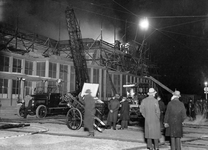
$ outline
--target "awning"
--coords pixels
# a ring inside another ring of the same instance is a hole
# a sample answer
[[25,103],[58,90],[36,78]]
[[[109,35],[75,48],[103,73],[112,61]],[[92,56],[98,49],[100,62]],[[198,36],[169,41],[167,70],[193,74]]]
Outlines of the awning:
[[58,79],[48,77],[44,77],[33,75],[28,75],[20,73],[8,72],[0,72],[0,77],[6,79],[12,79],[23,78],[27,81],[58,81]]

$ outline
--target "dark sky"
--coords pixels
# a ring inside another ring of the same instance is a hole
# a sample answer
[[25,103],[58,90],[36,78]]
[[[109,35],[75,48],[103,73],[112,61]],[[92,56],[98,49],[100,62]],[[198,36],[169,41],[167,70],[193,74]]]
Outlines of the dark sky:
[[[134,40],[137,36],[136,41],[141,42],[143,35],[145,34],[147,39],[146,40],[150,46],[150,50],[152,58],[158,67],[159,80],[169,87],[173,90],[176,89],[186,94],[199,94],[203,95],[204,81],[208,80],[208,24],[207,20],[208,8],[208,0],[122,0],[40,0],[2,0],[0,3],[0,21],[9,23],[24,29],[38,33],[52,38],[58,40],[68,40],[68,35],[66,26],[64,10],[68,4],[72,5],[75,11],[78,20],[81,26],[82,36],[85,38],[89,38],[100,39],[101,27],[102,25],[103,33],[103,39],[109,42],[112,42],[116,39],[128,42]],[[138,29],[138,20],[144,16],[148,16],[151,25],[149,29],[146,33]]]

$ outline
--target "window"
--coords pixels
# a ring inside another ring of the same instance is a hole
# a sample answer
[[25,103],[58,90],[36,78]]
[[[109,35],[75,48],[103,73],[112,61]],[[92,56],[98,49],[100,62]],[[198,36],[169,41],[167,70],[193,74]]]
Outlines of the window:
[[35,94],[40,94],[45,93],[45,89],[46,91],[45,86],[45,81],[38,81],[40,82],[36,82],[36,88],[34,90]]
[[[125,95],[126,97],[127,94],[126,89],[128,89],[122,86],[122,95],[124,96]],[[126,85],[126,75],[122,75],[122,84],[125,85]]]
[[25,79],[24,84],[24,88],[25,92],[24,90],[24,95],[31,95],[32,93],[32,82],[30,81],[26,81]]
[[114,75],[114,85],[116,90],[119,95],[120,93],[120,75]]
[[12,98],[17,98],[19,93],[20,93],[20,87],[19,89],[20,83],[20,81],[18,80],[12,80]]
[[13,61],[13,67],[12,72],[21,73],[21,60],[19,59],[14,58]]
[[8,79],[4,79],[0,78],[0,98],[8,98]]
[[130,84],[130,75],[127,75],[127,84]]
[[60,68],[60,79],[61,79],[64,81],[61,83],[60,92],[63,94],[68,92],[67,89],[68,74],[68,66],[66,65],[62,65],[61,63]]
[[57,69],[56,65],[57,66],[55,63],[51,63],[50,61],[49,66],[49,77],[54,78],[56,78],[56,67]]
[[93,83],[99,83],[99,69],[94,69],[93,72]]
[[110,79],[111,81],[112,79],[112,74],[109,74],[109,77],[107,74],[106,77],[107,75],[106,80],[106,93],[107,97],[111,97],[112,95],[112,87]]
[[3,71],[8,72],[9,70],[9,57],[5,56],[0,56],[0,61],[1,59],[0,64],[0,71]]
[[70,74],[71,72],[70,77],[70,91],[74,91],[75,89],[75,70],[74,66],[71,66],[71,70]]
[[33,62],[27,61],[25,61],[25,74],[30,75],[32,75],[33,71]]
[[38,62],[37,65],[37,75],[40,76],[45,77],[45,62]]
[[87,68],[88,72],[89,80],[90,83],[91,81],[90,82],[91,79],[91,68]]
[[[55,93],[60,91],[56,91],[60,89],[57,89],[57,85],[56,85],[57,84],[56,81],[48,81],[48,87],[47,87],[47,91],[48,93]],[[59,87],[58,88],[59,88]]]

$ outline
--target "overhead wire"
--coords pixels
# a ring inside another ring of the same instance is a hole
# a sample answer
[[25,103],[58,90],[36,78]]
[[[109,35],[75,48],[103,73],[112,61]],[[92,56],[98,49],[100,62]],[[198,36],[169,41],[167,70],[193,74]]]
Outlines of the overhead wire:
[[[187,22],[179,24],[168,26],[160,28],[156,28],[151,25],[151,26],[154,30],[151,34],[146,37],[145,40],[147,39],[153,34],[157,31],[169,38],[175,41],[180,44],[181,44],[187,48],[192,48],[188,47],[175,39],[168,35],[163,32],[167,32],[172,33],[170,32],[172,31],[166,31],[163,29],[171,28],[173,27],[185,25],[194,23],[207,20],[208,18],[207,18],[208,16],[206,15],[199,15],[197,16],[157,16],[147,17],[150,18],[158,18],[162,19],[167,18],[167,19],[174,18],[204,18],[205,16],[205,19],[202,19],[194,21]],[[91,13],[101,16],[102,16],[116,20],[128,23],[133,25],[137,25],[137,23],[121,19],[119,19],[119,18],[106,15],[92,11],[75,6],[72,7],[74,8]],[[121,12],[131,14],[137,17],[138,17],[138,15],[132,12],[114,0],[111,0],[115,3],[122,8],[128,12],[121,11]],[[108,7],[104,7],[100,5],[92,3],[89,4],[93,5],[109,9],[114,10],[115,10]],[[171,32],[177,34],[181,34],[182,35],[181,33],[174,32]],[[190,36],[191,35],[186,35],[186,36]],[[87,1],[86,3],[88,3]],[[184,35],[185,37],[185,33]]]
[[186,36],[188,37],[189,35],[189,37],[198,38],[206,40],[208,40],[208,38],[205,38],[193,35],[185,34],[171,31],[167,30],[159,30],[161,31],[170,33],[175,34]]
[[170,28],[174,27],[179,26],[190,24],[203,21],[207,20],[208,18],[204,19],[193,21],[182,23],[174,25],[163,27],[158,29],[163,29]]

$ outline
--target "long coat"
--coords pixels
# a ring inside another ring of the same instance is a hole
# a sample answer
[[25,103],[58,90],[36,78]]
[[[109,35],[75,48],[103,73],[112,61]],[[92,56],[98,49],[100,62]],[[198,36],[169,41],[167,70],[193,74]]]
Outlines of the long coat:
[[[111,100],[110,101],[108,105],[109,112],[108,117],[108,121],[111,122],[117,122],[118,112],[119,106],[120,108],[120,103],[118,99],[116,98]],[[114,110],[113,111],[111,114],[110,110]]]
[[160,116],[161,128],[163,128],[164,118],[166,107],[163,101],[161,100],[158,101],[158,102],[160,110]]
[[124,121],[128,121],[129,120],[129,116],[130,106],[128,101],[126,99],[125,101],[121,103],[121,115],[120,119]]
[[95,102],[94,98],[90,95],[85,95],[84,100],[84,105],[85,103],[84,108],[85,111],[84,116],[84,127],[88,129],[89,131],[93,131],[94,116],[95,114]]
[[165,115],[164,123],[168,123],[169,127],[166,128],[166,132],[165,135],[168,136],[177,138],[181,138],[183,135],[183,133],[182,124],[186,117],[186,110],[184,104],[181,102],[180,102],[178,98],[175,98],[168,103],[167,108]]
[[151,95],[144,99],[143,98],[140,108],[140,110],[142,114],[145,119],[145,138],[155,139],[159,139],[161,137],[160,126],[160,111],[158,103],[158,100],[157,100]]

